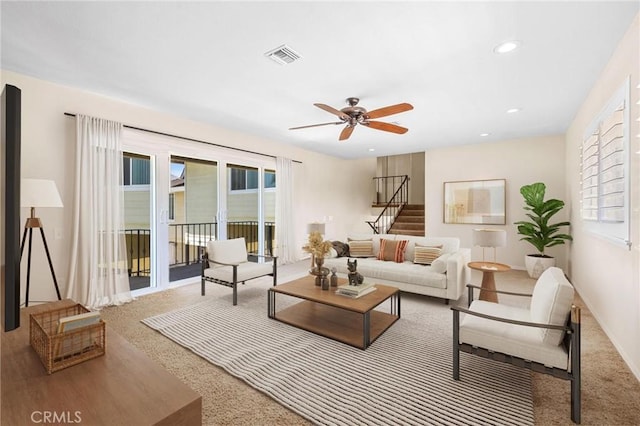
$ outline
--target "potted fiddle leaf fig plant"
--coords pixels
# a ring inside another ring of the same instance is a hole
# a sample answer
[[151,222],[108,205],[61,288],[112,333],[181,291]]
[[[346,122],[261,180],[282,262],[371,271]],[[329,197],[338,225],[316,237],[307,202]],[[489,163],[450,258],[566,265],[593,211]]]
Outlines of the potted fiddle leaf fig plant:
[[555,258],[546,254],[544,249],[562,244],[573,239],[571,235],[561,232],[561,227],[570,226],[569,221],[551,223],[551,218],[564,208],[564,201],[557,199],[544,199],[546,188],[544,183],[539,182],[520,187],[520,192],[524,199],[526,214],[531,221],[519,221],[514,223],[517,227],[518,234],[522,236],[521,240],[527,241],[536,248],[537,253],[527,255],[524,260],[529,276],[537,279],[545,269],[555,265]]

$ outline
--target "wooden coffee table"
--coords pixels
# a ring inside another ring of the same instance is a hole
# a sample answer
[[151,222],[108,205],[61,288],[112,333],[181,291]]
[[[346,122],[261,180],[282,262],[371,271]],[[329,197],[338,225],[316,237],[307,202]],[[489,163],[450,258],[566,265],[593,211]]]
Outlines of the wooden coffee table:
[[[400,292],[398,288],[376,284],[377,290],[357,299],[335,294],[336,287],[324,290],[314,284],[314,277],[309,276],[269,288],[268,293],[268,317],[288,324],[347,344],[365,350],[394,323],[400,318]],[[284,295],[303,300],[277,312],[276,301],[276,295]],[[373,309],[390,299],[390,307],[389,312]],[[346,279],[339,279],[338,285],[347,284]]]

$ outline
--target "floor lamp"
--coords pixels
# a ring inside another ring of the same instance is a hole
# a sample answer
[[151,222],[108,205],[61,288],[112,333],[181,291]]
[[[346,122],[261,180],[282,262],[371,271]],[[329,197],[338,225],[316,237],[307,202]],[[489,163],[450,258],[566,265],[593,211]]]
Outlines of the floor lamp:
[[29,237],[29,241],[27,271],[27,280],[25,306],[28,307],[29,301],[32,238],[34,228],[39,228],[43,242],[58,299],[62,300],[50,255],[41,219],[35,216],[35,207],[63,207],[62,201],[56,185],[53,180],[36,179],[22,179],[21,186],[21,207],[30,207],[30,216],[27,220],[25,226],[21,244],[21,260],[24,249],[25,241],[28,233]]

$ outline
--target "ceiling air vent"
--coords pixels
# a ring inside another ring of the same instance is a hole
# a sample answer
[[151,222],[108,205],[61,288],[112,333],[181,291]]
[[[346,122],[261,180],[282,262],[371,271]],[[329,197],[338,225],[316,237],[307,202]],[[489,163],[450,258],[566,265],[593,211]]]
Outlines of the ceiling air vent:
[[301,55],[296,52],[292,49],[286,45],[283,45],[264,54],[266,56],[281,65],[285,65],[293,62],[301,58]]

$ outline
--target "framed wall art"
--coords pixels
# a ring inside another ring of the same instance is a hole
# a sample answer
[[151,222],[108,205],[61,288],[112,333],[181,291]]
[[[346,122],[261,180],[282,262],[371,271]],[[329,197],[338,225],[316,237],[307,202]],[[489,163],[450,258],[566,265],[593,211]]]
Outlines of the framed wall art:
[[444,207],[443,216],[445,224],[506,224],[505,203],[505,193],[506,179],[501,179],[487,180],[444,182]]

